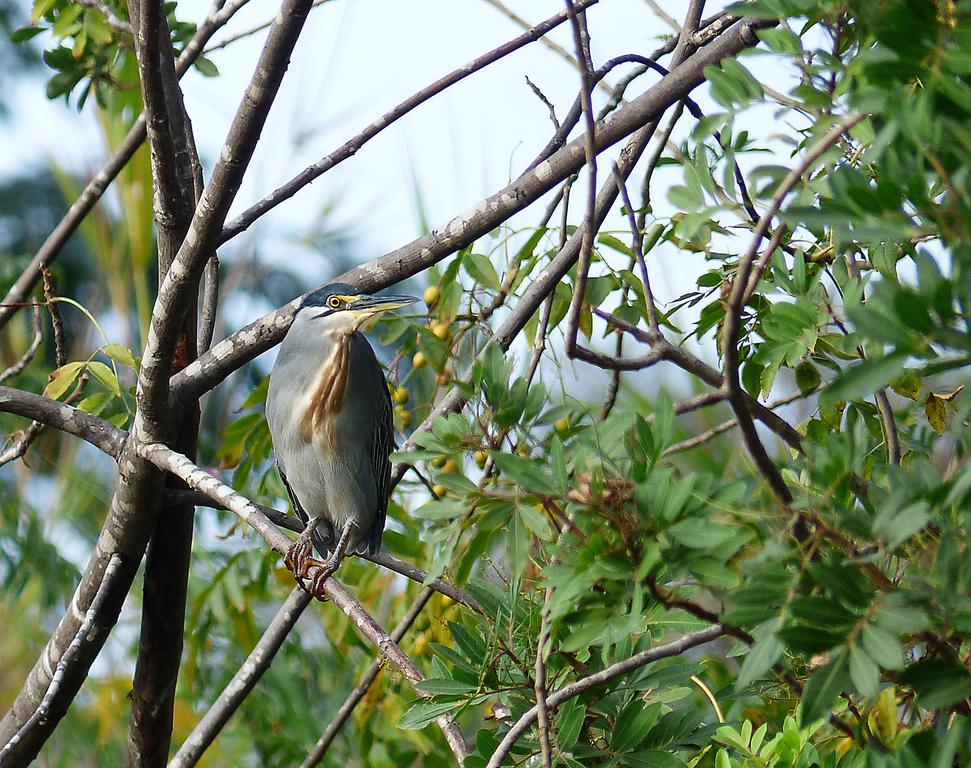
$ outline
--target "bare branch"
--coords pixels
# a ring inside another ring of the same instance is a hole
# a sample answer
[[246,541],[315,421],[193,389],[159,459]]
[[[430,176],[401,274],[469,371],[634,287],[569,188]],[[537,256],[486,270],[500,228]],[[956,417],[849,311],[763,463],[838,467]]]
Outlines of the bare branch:
[[570,16],[581,86],[580,93],[581,112],[585,119],[584,144],[584,156],[587,169],[587,196],[582,239],[573,296],[569,307],[565,345],[567,356],[575,357],[581,310],[584,304],[593,240],[596,233],[594,222],[597,206],[596,119],[593,112],[591,75],[592,65],[589,50],[589,38],[585,24],[581,23],[572,0],[566,0]]
[[[269,28],[274,21],[271,19],[238,33],[233,34],[226,38],[205,48],[204,53],[208,55],[215,51],[223,49],[238,41],[255,35]],[[333,1],[334,0],[314,0],[313,5],[314,8]]]
[[[337,712],[299,768],[312,768],[320,762],[357,705],[364,697],[383,667],[383,658],[379,655],[371,663]],[[412,605],[391,633],[391,638],[394,642],[399,643],[418,616],[432,594],[432,590],[425,588],[419,594]]]
[[[546,33],[563,23],[568,18],[565,12],[553,16],[512,40],[475,59],[415,93],[380,117],[336,150],[302,171],[288,182],[245,211],[227,224],[219,241],[224,242],[244,231],[267,212],[292,196],[324,173],[355,154],[369,141],[385,129],[423,103],[455,84],[530,43],[542,38]],[[600,0],[579,0],[577,5],[587,8]]]
[[32,308],[32,326],[33,336],[32,341],[28,348],[20,358],[0,373],[0,384],[10,378],[17,377],[34,358],[43,340],[43,332],[41,315],[39,306],[35,303]]
[[[381,552],[373,555],[364,553],[357,556],[401,575],[419,584],[426,585],[434,591],[439,593],[483,616],[488,615],[480,604],[466,592],[457,586],[439,578],[428,582],[428,573],[419,567],[387,553]],[[177,501],[194,505],[225,509],[229,508],[211,495],[201,490],[192,490],[170,489],[167,494]],[[273,525],[298,533],[304,530],[305,524],[298,518],[275,509],[251,502]]]
[[[670,455],[692,449],[710,441],[717,436],[739,425],[738,419],[734,418],[725,421],[693,437],[674,444],[665,449],[662,456],[666,457]],[[796,392],[767,404],[766,408],[774,409],[801,399],[805,397],[801,392]],[[718,401],[727,399],[727,395],[719,390],[708,394],[718,396]]]
[[277,653],[312,599],[309,593],[297,586],[292,591],[242,665],[207,712],[196,725],[191,733],[168,764],[168,768],[189,768],[195,765],[271,664]]
[[48,715],[53,707],[65,676],[77,657],[83,644],[92,642],[100,635],[107,635],[111,627],[111,623],[105,624],[101,620],[110,587],[121,564],[119,559],[112,557],[106,568],[103,581],[85,615],[79,630],[59,660],[41,701],[36,710],[0,750],[0,765],[5,766],[19,764],[14,762],[13,755],[18,746]]
[[[567,685],[551,694],[546,701],[551,712],[564,702],[592,688],[602,685],[660,659],[678,656],[690,649],[709,642],[725,634],[725,628],[717,624],[703,630],[684,636],[678,640],[643,651],[623,661],[615,663],[596,673]],[[538,709],[535,705],[522,715],[506,734],[487,764],[487,768],[498,768],[517,741],[537,719]]]
[[62,402],[16,389],[0,386],[0,411],[13,413],[55,428],[85,440],[113,458],[117,459],[128,436],[126,432],[101,419]]

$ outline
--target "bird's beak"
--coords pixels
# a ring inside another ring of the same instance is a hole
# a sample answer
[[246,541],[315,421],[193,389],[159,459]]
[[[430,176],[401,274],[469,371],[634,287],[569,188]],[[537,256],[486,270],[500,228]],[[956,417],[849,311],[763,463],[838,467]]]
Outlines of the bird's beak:
[[419,299],[415,297],[404,295],[362,295],[352,304],[350,308],[353,312],[365,314],[369,316],[383,312],[396,309],[416,303]]
[[380,296],[360,295],[348,309],[355,319],[354,324],[355,330],[359,328],[380,313],[410,305],[418,301],[415,297],[404,295],[386,295]]

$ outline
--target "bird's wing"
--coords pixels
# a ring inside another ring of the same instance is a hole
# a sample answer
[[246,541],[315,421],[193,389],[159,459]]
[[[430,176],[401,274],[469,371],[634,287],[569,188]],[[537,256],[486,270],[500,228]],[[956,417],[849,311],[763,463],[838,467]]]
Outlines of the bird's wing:
[[368,550],[370,554],[376,554],[380,551],[381,541],[386,520],[388,501],[391,491],[391,463],[389,457],[395,446],[393,430],[393,410],[390,394],[381,373],[381,388],[384,392],[381,409],[375,421],[369,445],[369,457],[376,486],[377,504],[377,516],[372,527]]
[[295,511],[301,520],[306,524],[309,518],[289,483],[282,464],[278,458],[277,463],[280,476],[289,495]]

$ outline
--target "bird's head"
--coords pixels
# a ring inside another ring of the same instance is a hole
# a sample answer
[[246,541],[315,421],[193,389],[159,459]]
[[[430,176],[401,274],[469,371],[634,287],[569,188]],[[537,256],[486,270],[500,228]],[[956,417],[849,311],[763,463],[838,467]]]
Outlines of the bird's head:
[[301,321],[305,318],[315,325],[320,323],[329,331],[352,333],[358,330],[362,324],[375,315],[415,303],[419,299],[405,295],[371,295],[363,293],[357,287],[343,283],[333,283],[309,294],[301,304],[297,314]]

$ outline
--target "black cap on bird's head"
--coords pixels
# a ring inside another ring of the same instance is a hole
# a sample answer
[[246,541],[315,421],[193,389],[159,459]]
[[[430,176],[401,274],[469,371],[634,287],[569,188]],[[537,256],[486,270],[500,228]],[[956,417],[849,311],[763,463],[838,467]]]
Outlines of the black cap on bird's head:
[[371,295],[364,293],[357,287],[346,283],[332,283],[309,294],[300,305],[298,312],[308,309],[313,311],[312,317],[316,319],[340,314],[354,318],[353,322],[355,327],[375,314],[409,305],[418,301],[416,297],[404,295]]

